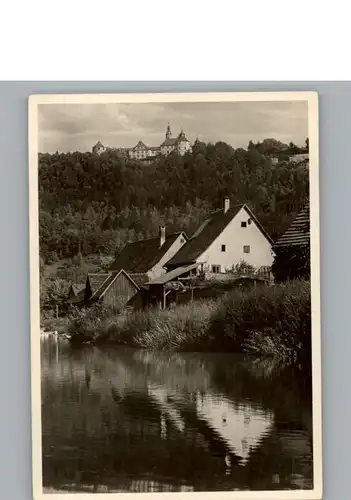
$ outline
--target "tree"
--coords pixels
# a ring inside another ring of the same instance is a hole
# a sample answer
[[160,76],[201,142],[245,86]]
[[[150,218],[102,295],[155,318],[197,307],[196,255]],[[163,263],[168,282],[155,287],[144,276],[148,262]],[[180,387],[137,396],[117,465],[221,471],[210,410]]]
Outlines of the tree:
[[41,307],[46,308],[53,308],[60,303],[66,298],[68,293],[69,285],[67,281],[59,278],[55,278],[53,279],[44,279],[41,281],[40,296]]
[[[274,167],[268,159],[270,154],[284,150],[287,146],[273,139],[265,139],[255,145],[251,140],[247,149],[241,148],[235,149],[221,141],[211,145],[197,140],[192,152],[182,157],[177,154],[155,159],[152,164],[146,166],[135,160],[122,159],[114,152],[107,152],[102,155],[88,153],[47,154],[39,156],[40,228],[40,254],[45,263],[51,263],[63,259],[74,259],[80,251],[83,259],[90,254],[112,255],[128,242],[143,235],[144,239],[158,235],[159,224],[165,223],[169,232],[185,230],[190,236],[212,211],[222,208],[224,194],[230,194],[233,203],[248,203],[273,239],[285,231],[293,216],[292,205],[300,206],[309,191],[308,170],[289,163],[289,152],[286,156],[286,162],[280,161]],[[65,171],[75,172],[68,180]]]
[[272,272],[276,281],[279,282],[291,279],[310,279],[310,248],[309,244],[304,246],[299,246],[285,247],[275,250],[275,256],[272,268]]
[[257,272],[256,268],[250,264],[243,260],[241,260],[241,261],[232,267],[228,272],[238,278],[243,277],[254,277]]

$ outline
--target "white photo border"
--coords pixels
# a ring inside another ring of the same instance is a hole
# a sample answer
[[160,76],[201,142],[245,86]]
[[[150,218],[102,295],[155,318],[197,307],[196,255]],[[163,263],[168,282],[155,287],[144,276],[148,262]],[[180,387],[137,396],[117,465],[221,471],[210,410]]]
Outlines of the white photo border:
[[[67,500],[74,499],[77,494],[81,500],[97,499],[106,500],[130,500],[136,493],[44,493],[42,482],[42,440],[41,417],[41,369],[40,346],[39,259],[38,161],[39,130],[38,113],[38,106],[45,104],[64,104],[163,103],[227,102],[280,101],[308,101],[308,126],[309,148],[311,256],[311,298],[312,320],[312,383],[313,405],[313,489],[305,490],[273,491],[242,491],[174,493],[162,493],[162,498],[170,500],[186,499],[187,495],[192,500],[215,498],[219,500],[320,500],[322,496],[322,415],[321,366],[321,323],[320,300],[320,220],[319,197],[319,129],[318,96],[317,92],[306,91],[286,92],[271,92],[246,92],[154,93],[116,94],[55,94],[33,95],[29,97],[29,237],[30,275],[30,320],[31,342],[31,397],[32,419],[32,474],[33,496],[35,500],[58,500],[62,497]],[[159,493],[137,493],[140,500],[150,500]]]

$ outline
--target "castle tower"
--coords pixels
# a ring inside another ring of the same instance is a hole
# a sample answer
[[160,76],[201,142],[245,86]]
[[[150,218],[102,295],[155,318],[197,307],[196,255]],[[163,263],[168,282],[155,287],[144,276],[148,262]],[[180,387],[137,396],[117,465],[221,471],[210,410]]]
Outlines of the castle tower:
[[169,122],[168,124],[165,136],[167,138],[165,139],[170,139],[172,135],[170,127],[170,126]]

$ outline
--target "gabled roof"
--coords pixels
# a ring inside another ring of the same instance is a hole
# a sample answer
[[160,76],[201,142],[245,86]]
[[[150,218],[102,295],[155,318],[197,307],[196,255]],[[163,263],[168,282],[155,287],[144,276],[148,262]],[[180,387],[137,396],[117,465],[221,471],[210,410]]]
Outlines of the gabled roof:
[[184,142],[189,142],[183,131],[182,131],[177,138],[177,142],[186,141]]
[[274,248],[278,247],[297,246],[308,245],[310,242],[310,212],[309,201],[305,207],[301,210],[292,223],[288,229],[277,241],[274,246]]
[[[122,268],[119,272],[104,273],[92,275],[93,274],[88,274],[89,283],[92,290],[92,295],[89,300],[97,300],[101,298],[105,294],[108,289],[118,277],[120,274],[124,274],[135,287],[139,291],[139,286],[135,282]],[[93,290],[92,285],[92,276],[93,278],[93,286],[100,282],[100,286],[99,286]]]
[[95,147],[104,147],[100,140],[95,144],[94,148]]
[[118,270],[123,269],[130,273],[146,273],[152,269],[161,259],[181,234],[186,238],[186,234],[179,232],[167,236],[164,244],[160,248],[160,238],[158,237],[142,240],[127,244],[111,266],[109,271],[120,271]]
[[142,143],[144,142],[140,140],[134,148],[131,148],[135,150],[138,149],[150,149],[144,144],[146,143]]
[[84,301],[85,293],[85,285],[74,285],[72,284],[70,288],[70,292],[71,290],[73,291],[73,295],[69,295],[67,299],[67,303],[73,304],[77,304]]
[[246,210],[250,218],[254,220],[259,229],[272,245],[273,242],[248,206],[244,204],[231,207],[225,214],[223,209],[216,211],[206,220],[203,223],[188,241],[177,253],[177,254],[166,263],[165,267],[172,267],[194,263],[199,256],[207,250],[207,249],[212,243],[221,233],[242,208]]

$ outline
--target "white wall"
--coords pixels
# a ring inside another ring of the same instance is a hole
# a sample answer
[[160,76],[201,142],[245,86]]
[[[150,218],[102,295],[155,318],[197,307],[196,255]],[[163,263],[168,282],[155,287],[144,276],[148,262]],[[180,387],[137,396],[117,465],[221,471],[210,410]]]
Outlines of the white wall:
[[163,267],[180,249],[186,242],[186,237],[180,234],[173,244],[164,255],[160,261],[147,273],[150,280],[159,277],[167,271]]
[[187,151],[191,149],[190,143],[186,141],[181,141],[178,145],[178,150],[181,155],[184,155],[186,152]]
[[[271,266],[273,262],[273,253],[269,242],[257,226],[253,220],[251,224],[247,224],[246,228],[241,227],[241,222],[248,222],[249,214],[243,207],[221,234],[197,260],[199,263],[206,262],[205,267],[215,265],[221,265],[221,272],[224,272],[242,260],[258,268],[262,266]],[[250,245],[250,253],[244,253],[243,249],[244,245]],[[221,252],[221,246],[226,244],[226,252]]]

